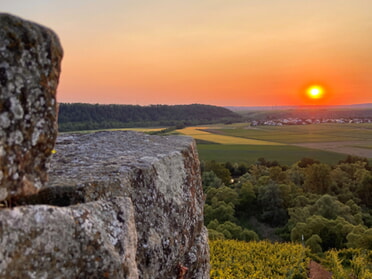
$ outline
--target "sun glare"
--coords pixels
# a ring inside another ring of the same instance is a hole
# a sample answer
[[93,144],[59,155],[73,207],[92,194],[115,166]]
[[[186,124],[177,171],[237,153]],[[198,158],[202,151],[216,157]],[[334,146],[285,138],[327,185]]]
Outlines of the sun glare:
[[323,96],[324,92],[324,88],[318,85],[315,85],[308,87],[307,92],[308,97],[312,99],[321,99]]

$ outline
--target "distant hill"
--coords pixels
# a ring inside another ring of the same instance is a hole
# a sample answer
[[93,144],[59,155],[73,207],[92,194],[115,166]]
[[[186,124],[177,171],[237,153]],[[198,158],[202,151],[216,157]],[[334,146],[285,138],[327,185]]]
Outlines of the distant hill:
[[149,106],[127,105],[106,105],[78,103],[61,103],[59,106],[59,114],[58,119],[59,131],[71,131],[114,128],[141,127],[158,126],[184,126],[225,122],[226,123],[241,120],[241,116],[225,108],[215,106],[198,104],[184,105],[153,105]]
[[358,118],[367,119],[372,119],[372,104],[355,104],[357,105],[334,106],[287,106],[265,107],[226,107],[238,113],[247,121],[258,120],[256,121],[265,120],[269,120],[289,118],[314,119],[335,119],[340,118],[353,119]]
[[293,109],[297,110],[310,109],[341,109],[339,108],[346,109],[372,109],[372,103],[365,103],[361,104],[344,105],[330,106],[279,106],[223,106],[226,108],[232,111],[240,112],[245,111],[257,111],[276,110],[286,110]]

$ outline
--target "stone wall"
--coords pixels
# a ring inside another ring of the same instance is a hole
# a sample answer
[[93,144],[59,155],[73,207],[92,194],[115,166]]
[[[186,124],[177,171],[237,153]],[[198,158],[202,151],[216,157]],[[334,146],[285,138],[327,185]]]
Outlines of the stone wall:
[[[151,136],[139,133],[119,131],[87,134],[60,135],[57,140],[56,153],[51,158],[48,187],[42,189],[38,194],[26,197],[18,201],[26,205],[0,211],[0,223],[2,227],[0,233],[1,245],[7,249],[0,252],[0,277],[13,278],[29,278],[31,273],[40,278],[114,278],[178,278],[180,266],[189,269],[183,278],[209,278],[209,259],[207,231],[203,225],[203,210],[204,200],[200,178],[198,157],[193,139],[185,137],[169,137]],[[15,270],[19,273],[12,277]]]
[[[18,54],[12,61],[0,64],[1,90],[0,95],[0,173],[0,278],[119,278],[168,279],[209,278],[209,255],[207,231],[203,224],[203,214],[204,198],[202,190],[199,161],[195,143],[191,138],[173,136],[169,137],[151,136],[140,133],[124,131],[83,134],[64,134],[59,136],[54,146],[56,132],[55,121],[56,117],[55,92],[59,74],[60,58],[54,60],[54,53],[63,54],[55,35],[50,30],[8,15],[1,14],[0,19],[0,55],[6,57]],[[9,43],[15,37],[10,30],[21,28],[19,39]],[[29,57],[27,64],[17,64],[25,56]],[[37,50],[44,49],[41,53],[29,51],[31,47]],[[49,182],[46,182],[48,165]],[[51,154],[54,147],[57,152]]]

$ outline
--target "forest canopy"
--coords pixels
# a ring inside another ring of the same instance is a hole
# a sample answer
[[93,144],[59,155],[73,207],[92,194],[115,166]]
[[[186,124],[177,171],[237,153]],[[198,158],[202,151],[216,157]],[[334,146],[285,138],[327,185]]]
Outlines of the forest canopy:
[[292,241],[302,243],[308,247],[314,253],[322,253],[331,249],[356,248],[372,250],[372,171],[367,159],[353,156],[349,156],[335,165],[324,164],[310,158],[304,158],[291,166],[283,166],[275,161],[268,161],[263,158],[258,159],[256,163],[250,166],[234,163],[221,163],[210,161],[202,163],[202,169],[203,187],[206,194],[205,217],[205,224],[209,230],[210,239],[226,239],[247,240],[268,239],[278,241]]
[[241,120],[241,116],[225,108],[216,106],[199,104],[183,105],[152,105],[148,106],[130,105],[106,105],[78,103],[60,103],[59,108],[58,124],[60,132],[71,131],[101,129],[118,128],[167,126],[176,126],[181,127],[193,125],[217,123],[228,123]]

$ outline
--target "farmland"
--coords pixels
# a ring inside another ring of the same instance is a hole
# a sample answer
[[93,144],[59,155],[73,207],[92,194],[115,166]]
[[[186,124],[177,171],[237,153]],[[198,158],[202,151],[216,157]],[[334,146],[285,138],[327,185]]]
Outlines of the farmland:
[[[240,278],[308,278],[308,272],[307,268],[310,267],[310,276],[312,273],[312,267],[310,264],[309,249],[304,247],[300,244],[292,243],[271,243],[266,241],[254,242],[245,242],[233,240],[216,240],[210,241],[211,257],[211,269],[210,274],[212,279],[216,278]],[[333,274],[333,278],[357,278],[364,279],[371,278],[371,266],[368,260],[372,252],[358,249],[344,249],[342,250],[332,250],[326,253],[325,259],[322,263]],[[311,277],[309,278],[327,278],[325,277]]]
[[228,129],[228,125],[218,127],[215,129],[212,128],[208,130],[209,132],[238,137],[263,140],[287,144],[308,143],[331,142],[341,142],[339,141],[350,142],[354,141],[358,142],[361,141],[372,144],[372,124],[315,124],[313,125],[266,126],[253,127],[249,126],[237,125],[232,128]]
[[254,163],[259,157],[263,157],[268,160],[275,160],[283,164],[291,164],[299,160],[304,157],[310,157],[325,163],[333,164],[344,158],[349,154],[363,157],[372,158],[372,124],[329,124],[307,125],[281,126],[266,126],[252,127],[246,123],[228,125],[214,125],[199,127],[189,127],[176,132],[194,137],[198,142],[198,148],[201,160],[214,160],[222,162],[230,161],[235,162]]
[[335,163],[342,159],[344,159],[346,155],[337,153],[308,148],[304,148],[288,145],[274,146],[276,145],[228,145],[206,144],[198,144],[198,148],[200,159],[208,161],[213,160],[220,162],[232,162],[252,164],[256,162],[258,158],[262,157],[271,161],[277,161],[282,164],[286,165],[290,165],[304,157],[310,157],[326,163]]
[[209,132],[207,127],[189,127],[178,131],[185,135],[191,136],[197,139],[216,143],[220,144],[235,145],[235,144],[242,145],[282,145],[281,143],[277,143],[273,142],[260,140],[256,139],[252,139],[235,136],[225,135],[221,135],[217,133]]
[[304,253],[309,250],[299,244],[283,243],[272,243],[264,241],[258,242],[244,242],[232,240],[218,240],[210,242],[211,252],[211,278],[306,278],[306,270],[309,260]]

